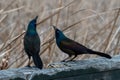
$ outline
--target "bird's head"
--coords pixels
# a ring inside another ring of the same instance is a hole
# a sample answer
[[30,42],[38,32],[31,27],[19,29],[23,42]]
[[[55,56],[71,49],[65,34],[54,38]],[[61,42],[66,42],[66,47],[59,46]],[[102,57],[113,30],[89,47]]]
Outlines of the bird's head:
[[36,24],[38,16],[35,17],[35,18],[30,21],[28,25],[27,32],[25,32],[29,35],[35,35],[37,33],[36,30],[36,25],[38,24]]
[[30,21],[28,27],[32,28],[36,28],[36,24],[38,17],[37,15],[33,20]]
[[52,25],[52,27],[53,27],[55,31],[55,35],[56,39],[61,39],[65,38],[65,36],[62,31],[57,28],[55,27],[57,26]]

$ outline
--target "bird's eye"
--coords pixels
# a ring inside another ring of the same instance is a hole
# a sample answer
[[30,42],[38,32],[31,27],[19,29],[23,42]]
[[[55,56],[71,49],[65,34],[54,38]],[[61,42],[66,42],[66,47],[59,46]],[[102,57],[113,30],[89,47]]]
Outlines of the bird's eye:
[[59,33],[59,31],[56,32]]

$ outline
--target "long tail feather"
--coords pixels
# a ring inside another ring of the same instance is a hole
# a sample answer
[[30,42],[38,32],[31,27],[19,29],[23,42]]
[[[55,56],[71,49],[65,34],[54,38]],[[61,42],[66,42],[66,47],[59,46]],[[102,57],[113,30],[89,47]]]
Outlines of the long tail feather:
[[33,57],[34,64],[37,65],[35,66],[41,69],[43,68],[43,63],[39,55],[38,54],[34,54]]
[[109,59],[113,58],[109,55],[105,53],[95,51],[88,49],[88,53],[92,54],[96,54],[102,57],[105,57]]

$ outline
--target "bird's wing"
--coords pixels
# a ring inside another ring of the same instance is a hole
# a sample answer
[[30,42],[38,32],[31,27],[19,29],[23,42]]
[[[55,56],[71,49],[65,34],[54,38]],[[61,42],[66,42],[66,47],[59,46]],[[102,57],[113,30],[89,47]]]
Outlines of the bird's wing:
[[38,36],[30,37],[31,36],[26,36],[24,40],[25,50],[25,51],[31,55],[34,53],[38,53],[40,49],[40,40]]
[[36,35],[35,37],[34,35],[34,40],[32,46],[33,44],[33,48],[35,54],[36,52],[38,54],[40,50],[40,39],[38,35]]
[[66,49],[68,49],[74,51],[76,53],[87,53],[87,49],[86,51],[87,48],[84,46],[72,40],[67,38],[68,39],[62,40],[60,44],[61,48]]
[[29,36],[25,36],[24,39],[24,47],[26,52],[30,54],[31,53],[29,53],[32,48],[31,44],[32,46],[31,39]]

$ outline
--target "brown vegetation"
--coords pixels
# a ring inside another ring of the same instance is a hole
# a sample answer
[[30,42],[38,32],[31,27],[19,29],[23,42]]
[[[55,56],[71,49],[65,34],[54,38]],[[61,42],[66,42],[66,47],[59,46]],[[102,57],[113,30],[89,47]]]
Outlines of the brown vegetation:
[[[66,35],[70,38],[90,48],[98,51],[105,52],[111,55],[114,55],[119,54],[120,50],[120,16],[119,18],[120,12],[120,0],[69,0],[0,0],[0,69],[23,67],[27,65],[28,59],[28,58],[25,53],[23,47],[23,36],[27,27],[28,22],[37,15],[39,16],[38,24],[37,29],[38,27],[38,32],[41,39],[41,50],[40,54],[45,66],[45,67],[50,63],[59,61],[66,57],[66,55],[59,50],[56,46],[54,38],[54,30],[49,26],[53,24],[56,25],[59,29],[63,30]],[[77,59],[81,59],[90,58],[96,57],[96,55],[82,55],[77,58]]]

